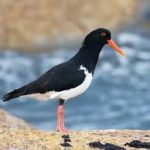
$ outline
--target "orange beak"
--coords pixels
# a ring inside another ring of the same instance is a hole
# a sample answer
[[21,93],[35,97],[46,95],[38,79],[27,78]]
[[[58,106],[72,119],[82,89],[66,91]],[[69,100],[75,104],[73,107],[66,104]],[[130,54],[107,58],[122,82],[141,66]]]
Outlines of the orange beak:
[[121,55],[125,57],[126,55],[125,54],[117,45],[111,38],[109,41],[108,39],[108,45],[116,51]]

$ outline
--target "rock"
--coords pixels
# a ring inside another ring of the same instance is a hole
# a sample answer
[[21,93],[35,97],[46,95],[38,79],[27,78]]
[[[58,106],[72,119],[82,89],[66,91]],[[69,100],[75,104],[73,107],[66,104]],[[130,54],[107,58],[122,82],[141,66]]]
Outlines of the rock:
[[127,24],[128,22],[137,11],[135,11],[138,1],[136,0],[113,0],[109,1],[103,0],[96,1],[98,0],[74,0],[76,1],[68,0],[57,1],[51,0],[34,0],[28,1],[8,0],[4,1],[4,0],[0,2],[0,47],[7,48],[22,48],[35,47],[32,45],[41,45],[54,46],[58,44],[60,45],[66,43],[72,39],[77,39],[82,37],[88,32],[98,27],[107,27],[112,29],[117,27],[121,25]]
[[12,116],[8,113],[1,109],[0,110],[0,149],[8,150],[12,149],[33,150],[37,150],[35,149],[44,150],[50,150],[68,149],[72,150],[87,149],[85,150],[92,149],[97,149],[101,148],[107,150],[113,149],[117,150],[134,149],[136,150],[140,148],[150,148],[150,131],[146,130],[145,131],[139,130],[108,130],[86,131],[74,131],[68,134],[66,134],[55,132],[49,132],[39,131],[30,127],[30,126],[21,119]]
[[[56,150],[65,149],[74,150],[92,149],[99,148],[96,146],[104,146],[105,150],[108,150],[109,148],[117,150],[125,150],[123,149],[132,150],[137,150],[137,148],[131,147],[130,147],[125,143],[129,143],[134,140],[138,140],[142,142],[149,142],[150,136],[150,131],[132,130],[105,130],[91,131],[87,131],[81,132],[83,131],[69,133],[69,135],[65,135],[61,133],[53,132],[44,132],[31,129],[30,130],[24,129],[16,129],[4,128],[0,128],[0,148],[3,149],[18,149],[33,150],[37,149],[42,150]],[[92,146],[93,143],[95,143],[96,144]]]
[[31,126],[24,121],[24,120],[18,118],[11,115],[7,112],[1,109],[0,110],[0,128],[5,128],[10,129],[8,128],[19,129],[31,129]]

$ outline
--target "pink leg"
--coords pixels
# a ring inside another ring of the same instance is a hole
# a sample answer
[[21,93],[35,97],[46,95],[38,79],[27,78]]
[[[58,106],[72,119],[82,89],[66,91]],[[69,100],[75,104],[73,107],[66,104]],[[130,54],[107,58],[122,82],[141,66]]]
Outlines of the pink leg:
[[64,101],[60,100],[59,103],[58,107],[57,108],[57,124],[56,131],[61,132],[68,132],[68,130],[64,128],[64,105],[63,107]]

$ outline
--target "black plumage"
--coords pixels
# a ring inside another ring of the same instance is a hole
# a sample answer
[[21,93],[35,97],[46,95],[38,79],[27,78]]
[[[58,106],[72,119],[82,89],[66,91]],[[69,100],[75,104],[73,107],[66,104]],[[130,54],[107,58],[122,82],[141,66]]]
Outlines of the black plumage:
[[[11,99],[19,97],[25,95],[34,94],[38,93],[43,94],[50,91],[57,91],[57,92],[74,88],[80,85],[84,80],[86,75],[85,76],[84,70],[80,70],[80,66],[85,66],[89,73],[95,74],[94,73],[95,67],[97,63],[99,55],[100,52],[102,48],[107,42],[111,37],[111,35],[109,31],[105,29],[97,29],[88,34],[85,39],[78,53],[68,61],[58,65],[54,67],[48,71],[36,80],[18,89],[13,90],[13,91],[8,93],[2,97],[3,101],[7,101]],[[105,38],[101,36],[100,35],[105,32],[106,33],[106,37]]]
[[36,80],[26,85],[7,94],[3,96],[3,101],[7,101],[13,98],[16,98],[25,95],[34,94],[38,93],[43,94],[50,91],[56,91],[58,92],[63,90],[67,90],[71,88],[73,88],[79,85],[84,81],[85,75],[83,71],[81,69],[79,72],[79,66],[74,64],[71,68],[70,66],[71,64],[67,62],[66,62],[56,66],[48,71]]
[[7,101],[24,95],[37,96],[37,98],[42,98],[41,95],[45,98],[48,99],[56,98],[60,100],[59,101],[57,109],[57,116],[56,131],[61,132],[68,132],[68,131],[64,126],[64,101],[71,98],[75,97],[85,92],[91,84],[94,72],[99,56],[99,54],[104,45],[108,44],[115,50],[120,54],[123,56],[126,56],[123,52],[115,43],[111,38],[111,33],[107,30],[102,28],[93,31],[86,36],[84,40],[81,48],[80,48],[78,53],[68,61],[58,65],[54,67],[48,71],[36,80],[20,88],[8,93],[2,97],[3,101]]

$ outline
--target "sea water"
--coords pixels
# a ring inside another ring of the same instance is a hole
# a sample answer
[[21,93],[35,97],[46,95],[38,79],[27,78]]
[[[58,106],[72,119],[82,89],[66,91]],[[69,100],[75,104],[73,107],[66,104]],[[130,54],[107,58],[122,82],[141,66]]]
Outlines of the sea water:
[[[69,100],[65,103],[65,123],[67,127],[76,130],[103,129],[150,129],[150,35],[146,32],[141,32],[126,30],[117,34],[115,40],[121,48],[126,53],[127,57],[124,58],[107,46],[105,46],[101,53],[94,75],[93,81],[89,89],[82,95],[73,99]],[[71,49],[57,49],[53,52],[47,52],[31,54],[23,54],[9,50],[0,53],[0,96],[12,90],[30,82],[55,65],[67,60],[73,56],[78,51]],[[16,116],[22,118],[27,122],[37,128],[45,130],[54,130],[56,125],[56,116],[57,100],[39,101],[23,97],[4,103],[0,100],[0,108],[2,108]]]

